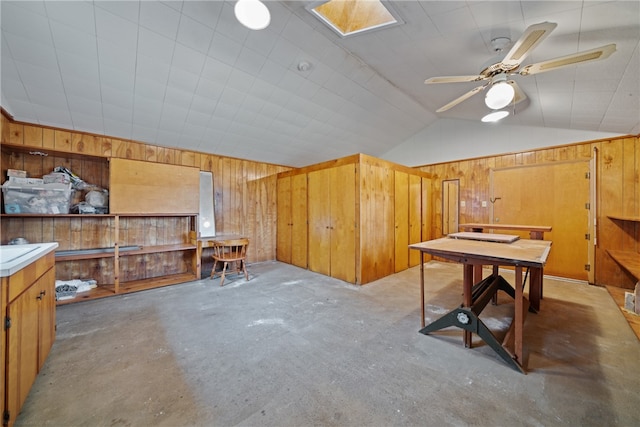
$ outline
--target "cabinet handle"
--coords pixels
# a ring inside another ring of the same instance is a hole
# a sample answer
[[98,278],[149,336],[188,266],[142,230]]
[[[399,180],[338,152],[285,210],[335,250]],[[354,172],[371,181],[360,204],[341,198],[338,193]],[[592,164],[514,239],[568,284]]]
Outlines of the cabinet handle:
[[38,300],[42,300],[44,295],[46,295],[46,291],[44,290],[39,293],[39,295],[35,298]]

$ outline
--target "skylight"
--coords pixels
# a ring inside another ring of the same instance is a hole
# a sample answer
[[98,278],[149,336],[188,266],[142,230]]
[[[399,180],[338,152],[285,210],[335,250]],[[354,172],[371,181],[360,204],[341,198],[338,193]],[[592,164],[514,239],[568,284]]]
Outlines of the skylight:
[[345,37],[395,25],[401,24],[401,21],[388,5],[383,4],[381,0],[330,0],[325,2],[316,3],[309,8],[310,12],[340,35],[340,36]]

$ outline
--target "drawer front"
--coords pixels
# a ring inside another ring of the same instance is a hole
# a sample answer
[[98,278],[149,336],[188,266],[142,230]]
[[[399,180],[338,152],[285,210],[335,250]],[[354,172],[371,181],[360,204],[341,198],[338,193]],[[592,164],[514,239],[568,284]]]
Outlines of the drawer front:
[[53,251],[48,253],[8,278],[8,301],[9,303],[19,296],[43,275],[55,265],[55,251]]

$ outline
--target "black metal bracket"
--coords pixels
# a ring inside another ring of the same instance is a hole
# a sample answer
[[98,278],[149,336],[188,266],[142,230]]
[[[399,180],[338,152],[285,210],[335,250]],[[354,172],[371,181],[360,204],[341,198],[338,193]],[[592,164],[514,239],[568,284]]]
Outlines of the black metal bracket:
[[472,303],[471,307],[459,307],[454,309],[428,325],[418,332],[426,335],[444,328],[454,326],[478,335],[489,346],[510,366],[524,374],[524,369],[502,345],[496,338],[490,330],[482,321],[479,316],[482,311],[491,300],[498,290],[504,290],[511,298],[515,298],[515,291],[502,276],[492,275],[475,284],[472,288]]

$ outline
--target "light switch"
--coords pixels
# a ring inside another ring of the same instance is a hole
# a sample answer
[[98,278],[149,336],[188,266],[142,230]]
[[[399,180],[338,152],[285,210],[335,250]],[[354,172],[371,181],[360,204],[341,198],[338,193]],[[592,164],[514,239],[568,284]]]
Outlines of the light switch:
[[463,199],[461,202],[460,200],[460,205],[461,207],[465,207],[466,205],[466,203]]
[[487,203],[486,201],[482,201],[481,204],[482,207],[487,207]]

